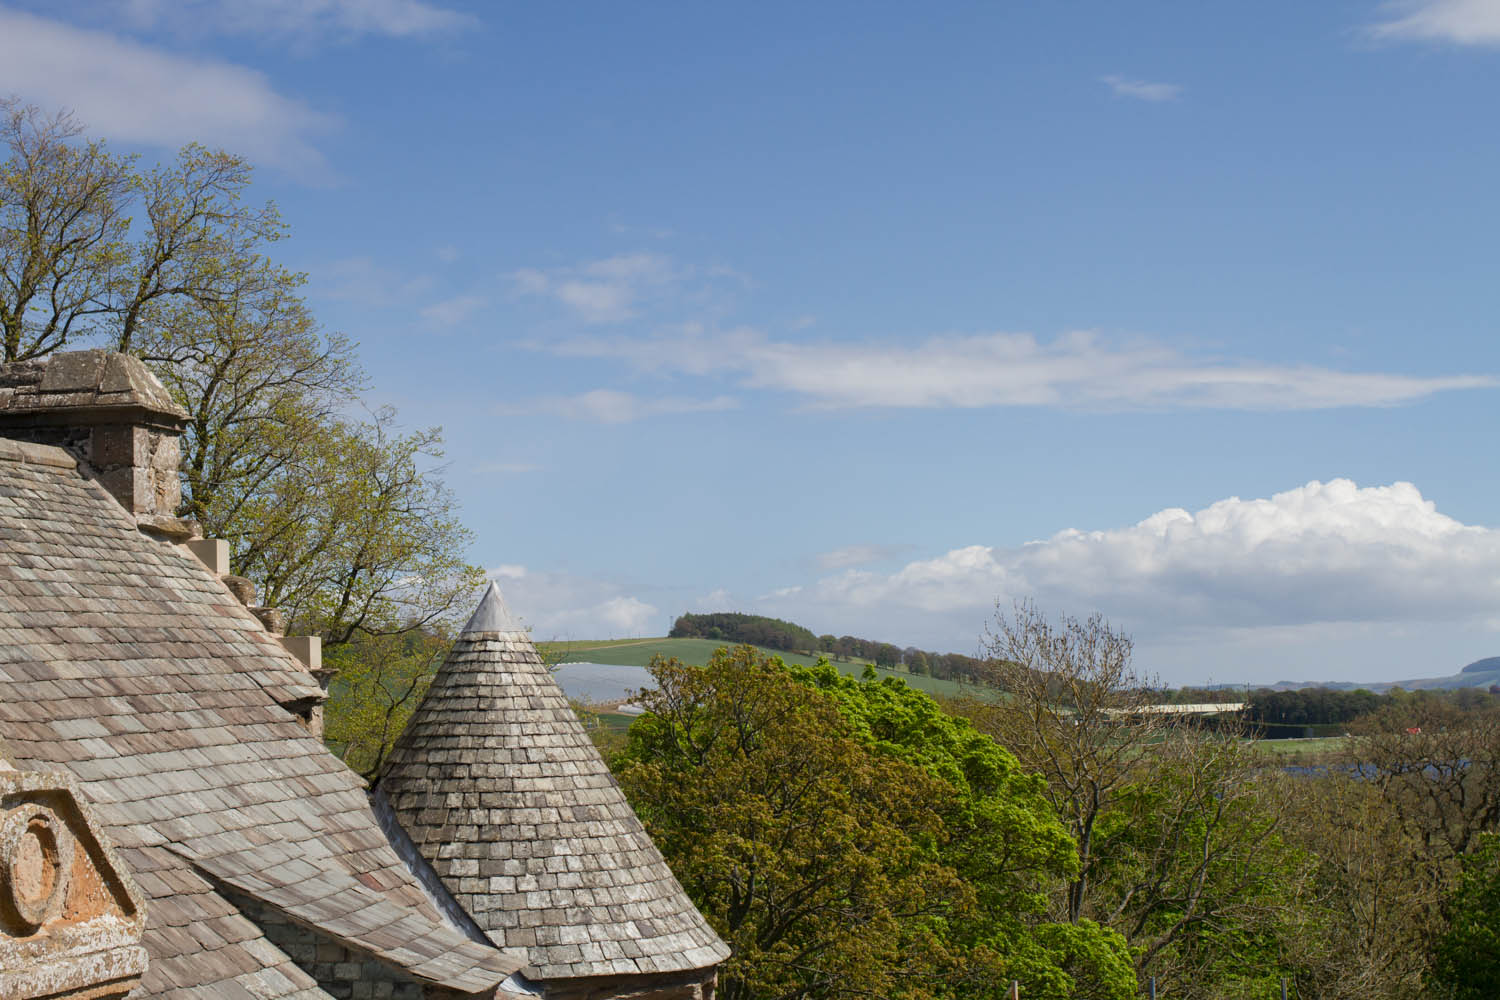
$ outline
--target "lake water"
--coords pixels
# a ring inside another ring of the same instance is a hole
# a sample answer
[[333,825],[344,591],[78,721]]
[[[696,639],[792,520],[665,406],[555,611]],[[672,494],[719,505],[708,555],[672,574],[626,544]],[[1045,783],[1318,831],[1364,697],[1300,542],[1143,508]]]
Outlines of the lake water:
[[648,670],[639,666],[613,665],[588,662],[569,662],[558,667],[553,675],[567,696],[588,704],[599,704],[623,701],[637,691],[652,687],[652,680]]

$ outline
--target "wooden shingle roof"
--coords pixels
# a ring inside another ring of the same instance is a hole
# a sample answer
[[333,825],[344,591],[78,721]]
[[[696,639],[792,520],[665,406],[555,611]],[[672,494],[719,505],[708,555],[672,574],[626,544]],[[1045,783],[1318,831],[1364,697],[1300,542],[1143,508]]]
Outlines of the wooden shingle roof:
[[510,615],[493,583],[392,752],[378,785],[400,823],[457,900],[499,944],[527,952],[526,975],[543,979],[682,972],[713,967],[729,952],[678,885],[526,634]]
[[139,997],[326,1000],[327,995],[231,902],[237,892],[426,982],[464,993],[492,991],[520,966],[520,958],[471,940],[446,922],[391,848],[375,820],[360,781],[280,705],[317,692],[315,682],[211,572],[182,549],[146,537],[110,495],[78,474],[65,451],[0,439],[0,748],[22,768],[71,772],[149,903],[143,942],[151,959]]

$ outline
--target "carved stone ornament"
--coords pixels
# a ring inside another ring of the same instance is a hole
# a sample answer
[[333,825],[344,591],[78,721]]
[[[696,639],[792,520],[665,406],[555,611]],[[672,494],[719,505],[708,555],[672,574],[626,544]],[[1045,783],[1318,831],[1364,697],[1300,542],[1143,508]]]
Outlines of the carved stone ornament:
[[145,919],[144,903],[117,857],[84,809],[71,778],[59,774],[0,770],[0,996],[8,1000],[112,1000],[123,997],[139,982],[148,962],[140,941]]

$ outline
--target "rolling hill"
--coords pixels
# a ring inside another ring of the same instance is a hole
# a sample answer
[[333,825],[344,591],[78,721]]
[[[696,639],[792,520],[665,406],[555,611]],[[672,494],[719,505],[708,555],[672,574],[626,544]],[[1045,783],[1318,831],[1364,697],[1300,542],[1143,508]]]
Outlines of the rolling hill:
[[[727,644],[709,639],[656,637],[637,639],[613,639],[541,642],[536,645],[550,663],[555,655],[557,663],[582,662],[645,667],[653,656],[675,657],[687,664],[704,664],[716,649]],[[913,687],[937,695],[952,696],[963,694],[982,697],[992,693],[985,689],[941,679],[907,673],[903,671],[875,668],[878,676],[900,678]],[[812,666],[817,657],[757,647],[763,653],[777,656],[790,665]],[[856,677],[862,674],[865,664],[857,661],[837,661],[832,664],[843,673]]]

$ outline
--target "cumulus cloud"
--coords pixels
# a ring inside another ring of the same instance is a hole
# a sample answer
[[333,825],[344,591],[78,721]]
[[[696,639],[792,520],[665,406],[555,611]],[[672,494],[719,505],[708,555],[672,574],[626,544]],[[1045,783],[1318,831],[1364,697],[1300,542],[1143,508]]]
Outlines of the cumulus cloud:
[[661,612],[654,606],[607,580],[577,576],[562,572],[533,571],[521,564],[501,564],[489,570],[488,577],[499,582],[509,606],[532,630],[533,637],[539,640],[601,638],[658,634],[665,634]]
[[543,398],[502,405],[498,410],[503,413],[548,413],[569,418],[607,423],[625,423],[660,415],[724,411],[738,407],[738,401],[732,397],[722,396],[706,399],[666,397],[644,397],[621,391],[599,389],[572,396]]
[[1151,82],[1132,79],[1117,75],[1107,75],[1101,78],[1115,96],[1129,98],[1151,102],[1163,102],[1175,100],[1180,96],[1182,89],[1180,85],[1158,82]]
[[971,634],[995,605],[1030,597],[1046,608],[1084,614],[1096,609],[1152,636],[1199,634],[1206,630],[1283,628],[1344,623],[1483,622],[1500,606],[1500,530],[1464,524],[1443,514],[1410,483],[1361,488],[1347,479],[1309,484],[1262,499],[1227,498],[1196,512],[1172,507],[1124,528],[1091,531],[1071,530],[1019,547],[972,545],[909,563],[889,575],[853,569],[818,580],[810,596],[827,610],[844,609],[862,619],[889,620],[914,610],[967,623]]
[[226,62],[178,55],[98,31],[88,30],[0,7],[0,38],[5,39],[5,56],[0,61],[0,93],[10,93],[47,108],[70,108],[93,134],[131,143],[173,149],[192,141],[230,149],[259,163],[313,176],[326,169],[324,158],[313,144],[314,137],[335,125],[335,118],[276,92],[263,73]]
[[1231,359],[1197,359],[1150,340],[1118,344],[1091,332],[1074,332],[1044,343],[1026,332],[933,337],[919,344],[777,340],[745,327],[716,333],[686,326],[647,337],[579,337],[544,347],[563,356],[617,358],[649,373],[737,376],[745,386],[791,392],[815,408],[962,408],[1035,406],[1101,411],[1138,409],[1207,408],[1269,411],[1404,404],[1449,389],[1496,387],[1500,380],[1490,375],[1415,376],[1359,372]]
[[1384,5],[1388,19],[1369,26],[1367,35],[1382,40],[1440,42],[1469,46],[1500,46],[1500,4],[1493,0],[1407,0]]

